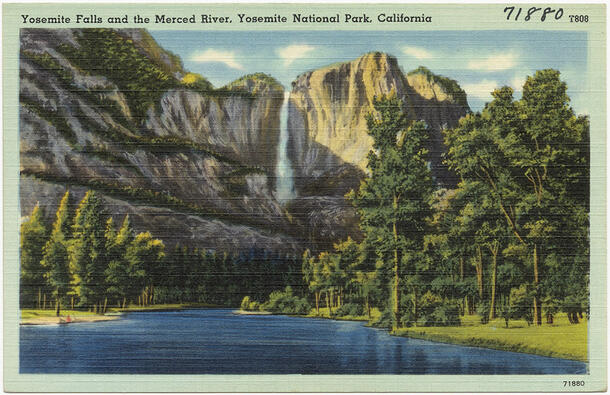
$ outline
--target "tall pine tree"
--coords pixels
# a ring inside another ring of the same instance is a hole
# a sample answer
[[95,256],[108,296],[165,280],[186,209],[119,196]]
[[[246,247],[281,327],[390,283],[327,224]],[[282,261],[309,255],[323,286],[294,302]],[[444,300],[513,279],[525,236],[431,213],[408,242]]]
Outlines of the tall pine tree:
[[46,291],[46,287],[45,270],[41,263],[43,256],[43,248],[45,244],[47,236],[47,230],[44,223],[42,210],[37,203],[30,215],[22,222],[20,232],[20,261],[21,265],[20,278],[20,305],[23,307],[41,307],[41,297]]
[[[380,258],[392,267],[385,271],[391,273],[390,287],[392,291],[391,304],[394,329],[401,325],[401,290],[406,282],[402,273],[415,273],[421,257],[426,220],[430,214],[430,198],[433,188],[433,183],[426,159],[427,150],[424,148],[428,138],[428,130],[422,122],[411,123],[402,109],[402,103],[397,97],[383,97],[374,101],[374,112],[367,117],[368,132],[374,138],[373,149],[368,156],[368,168],[371,174],[362,183],[357,193],[351,192],[348,196],[354,203],[361,217],[361,227],[370,245],[374,245]],[[417,284],[409,282],[413,295],[415,320],[417,313]]]
[[60,316],[61,304],[65,302],[69,289],[70,281],[68,245],[70,234],[70,215],[68,206],[69,200],[69,191],[67,191],[61,200],[56,215],[56,219],[53,225],[51,236],[44,248],[44,255],[42,263],[46,270],[46,277],[51,288],[56,301],[56,315]]
[[103,219],[105,215],[101,201],[93,191],[88,191],[80,203],[77,209],[73,226],[73,238],[68,249],[70,258],[70,271],[72,275],[72,283],[75,294],[78,298],[78,306],[98,309],[102,302],[105,291],[105,278],[106,260],[104,229],[105,229]]

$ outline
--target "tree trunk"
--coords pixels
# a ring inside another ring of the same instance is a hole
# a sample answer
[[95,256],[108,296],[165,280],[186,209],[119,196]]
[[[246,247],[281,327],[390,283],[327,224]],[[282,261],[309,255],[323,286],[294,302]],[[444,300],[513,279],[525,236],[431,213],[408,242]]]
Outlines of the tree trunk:
[[[463,256],[460,256],[460,281],[464,281],[464,260]],[[462,316],[464,316],[468,307],[468,298],[466,295],[462,304]]]
[[538,251],[537,244],[534,244],[533,258],[534,274],[534,297],[533,302],[534,306],[534,320],[535,324],[540,326],[542,324],[541,303],[538,293],[539,276],[538,265]]
[[329,298],[329,293],[327,290],[325,293],[326,303],[329,314],[330,317],[332,314]]
[[369,302],[369,297],[367,294],[366,299],[366,307],[368,314],[368,318],[370,321],[371,317],[371,310]]
[[41,309],[41,288],[38,288],[38,294],[37,309]]
[[316,312],[319,316],[319,310],[320,292],[316,290],[315,295]]
[[74,310],[74,298],[72,295],[71,300],[71,309]]
[[104,304],[102,312],[104,314],[106,313],[107,303],[107,297],[105,297]]
[[483,267],[482,256],[481,247],[477,245],[477,260],[475,266],[477,275],[477,279],[479,298],[480,301],[483,301]]
[[43,310],[46,310],[46,293],[44,293],[43,296]]
[[398,208],[398,203],[396,194],[394,194],[393,199],[394,217],[393,222],[394,250],[394,304],[393,309],[394,317],[393,328],[395,331],[398,327],[400,322],[400,291],[399,289],[400,267],[398,248],[398,237],[396,219],[396,212]]
[[126,303],[126,297],[123,297],[122,308],[125,309]]
[[494,250],[496,251],[492,251],[492,261],[491,296],[490,306],[489,319],[490,321],[496,318],[496,310],[495,306],[496,302],[496,285],[497,263],[497,259],[498,249]]
[[60,300],[59,295],[56,300],[56,316],[59,317],[60,315]]

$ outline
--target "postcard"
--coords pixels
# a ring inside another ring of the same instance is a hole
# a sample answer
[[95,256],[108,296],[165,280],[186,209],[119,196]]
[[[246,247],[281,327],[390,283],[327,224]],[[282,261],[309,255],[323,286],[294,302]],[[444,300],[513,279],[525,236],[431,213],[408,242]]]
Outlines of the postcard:
[[604,4],[294,4],[29,3],[3,5],[4,389],[17,392],[239,392],[602,391],[606,389],[606,12]]

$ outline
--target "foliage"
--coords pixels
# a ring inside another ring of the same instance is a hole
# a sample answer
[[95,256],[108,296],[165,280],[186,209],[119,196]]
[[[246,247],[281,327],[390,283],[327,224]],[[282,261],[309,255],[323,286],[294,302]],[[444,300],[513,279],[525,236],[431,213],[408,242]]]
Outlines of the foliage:
[[479,195],[499,217],[479,232],[480,246],[500,237],[508,241],[503,254],[515,264],[527,268],[530,285],[534,320],[538,326],[542,324],[542,300],[550,296],[557,300],[569,297],[571,284],[587,284],[588,266],[588,199],[581,194],[587,190],[588,170],[588,118],[575,115],[569,104],[565,83],[560,80],[558,71],[540,70],[526,80],[521,100],[513,100],[512,88],[504,87],[493,92],[493,99],[481,113],[467,115],[455,129],[446,131],[450,167],[458,172],[466,184],[477,183],[486,186]]
[[[386,273],[391,273],[387,286],[392,290],[394,322],[400,323],[400,293],[402,273],[415,274],[422,262],[420,252],[423,248],[423,240],[426,229],[426,220],[431,212],[429,202],[432,191],[432,179],[426,163],[426,151],[424,147],[429,136],[426,127],[422,122],[411,123],[403,112],[401,101],[395,97],[383,97],[375,100],[373,104],[376,112],[367,117],[368,132],[373,138],[373,151],[369,152],[367,166],[370,171],[370,176],[363,180],[357,192],[352,191],[347,196],[357,208],[361,221],[360,225],[365,235],[366,244],[373,246],[379,259],[391,266],[386,268]],[[416,292],[417,284],[411,281],[410,292]]]
[[168,90],[179,86],[179,82],[162,67],[154,62],[135,46],[132,40],[111,29],[98,28],[94,29],[82,29],[77,37],[78,47],[62,44],[58,48],[71,62],[83,70],[94,74],[97,70],[103,70],[106,77],[117,85],[120,91],[125,95],[137,124],[143,123],[146,117],[146,113],[151,105],[158,103],[162,94]]
[[105,215],[100,198],[93,191],[88,191],[76,210],[73,227],[73,236],[68,249],[70,261],[69,265],[72,276],[72,294],[78,298],[78,306],[90,308],[101,303],[101,300],[105,294],[105,283],[104,272],[106,264],[104,230],[103,219]]
[[245,311],[249,310],[249,309],[251,302],[250,298],[249,296],[245,296],[242,300],[240,307],[242,311],[243,310]]
[[187,73],[182,77],[181,83],[186,87],[203,93],[207,93],[213,90],[212,84],[206,79],[199,74],[195,73]]
[[30,216],[22,220],[20,231],[20,260],[21,264],[20,279],[20,306],[36,306],[37,295],[46,288],[45,273],[46,271],[41,262],[43,258],[43,249],[47,235],[47,230],[44,222],[42,210],[37,203]]
[[261,305],[263,310],[277,313],[300,314],[307,314],[311,308],[311,307],[305,298],[301,298],[293,294],[293,289],[287,285],[284,291],[275,291],[270,294],[268,300]]
[[68,245],[68,241],[71,234],[70,230],[71,220],[70,213],[68,207],[70,193],[68,190],[61,200],[56,215],[56,220],[52,228],[52,232],[50,238],[46,243],[44,249],[44,253],[41,264],[46,270],[45,276],[47,281],[53,292],[58,304],[66,303],[67,296],[70,284],[70,279]]
[[347,303],[342,305],[337,309],[335,313],[339,316],[361,316],[366,314],[365,310],[363,305],[358,303]]

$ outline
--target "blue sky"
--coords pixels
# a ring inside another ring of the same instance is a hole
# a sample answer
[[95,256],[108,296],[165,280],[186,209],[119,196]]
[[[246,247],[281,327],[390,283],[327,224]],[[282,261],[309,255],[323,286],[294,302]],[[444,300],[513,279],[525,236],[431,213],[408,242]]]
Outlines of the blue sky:
[[589,113],[586,107],[587,59],[587,34],[582,32],[516,31],[448,31],[414,32],[324,31],[223,32],[154,30],[150,32],[160,45],[182,57],[186,70],[201,74],[218,87],[249,73],[262,72],[272,75],[286,87],[301,73],[333,63],[351,60],[371,51],[386,52],[396,57],[403,71],[408,72],[423,64],[435,73],[457,80],[467,94],[470,107],[477,112],[492,97],[488,94],[496,87],[508,85],[516,89],[518,98],[525,78],[536,70],[546,68],[558,69],[567,83],[573,106],[578,113]]

